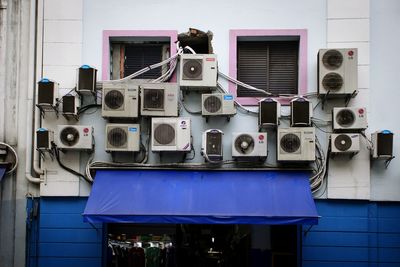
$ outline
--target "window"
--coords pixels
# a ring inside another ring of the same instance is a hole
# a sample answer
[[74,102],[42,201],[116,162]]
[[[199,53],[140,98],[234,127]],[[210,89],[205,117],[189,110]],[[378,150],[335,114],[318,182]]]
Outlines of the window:
[[[161,31],[151,30],[130,30],[126,31],[112,30],[105,30],[103,33],[103,55],[102,80],[115,79],[119,79],[127,76],[147,66],[160,62],[168,57],[176,51],[177,31],[159,30]],[[153,79],[157,78],[168,69],[168,66],[162,66],[164,67],[151,70],[135,78],[138,79]],[[176,78],[172,77],[173,82]]]
[[[298,90],[298,63],[299,41],[295,40],[292,41],[238,41],[237,46],[237,76],[239,80],[248,84],[276,95],[283,94],[297,94]],[[264,94],[241,87],[237,88],[237,96],[242,97],[261,96],[265,96]]]
[[[303,94],[307,92],[307,30],[303,29],[295,30],[290,29],[288,30],[230,30],[230,47],[229,56],[230,60],[229,69],[229,75],[234,78],[258,88],[265,90],[275,95],[286,94]],[[229,83],[229,91],[236,96],[240,104],[247,105],[257,105],[258,101],[267,95],[251,90]],[[284,98],[282,98],[281,103],[286,104]]]
[[[160,62],[170,56],[170,41],[157,38],[153,40],[142,41],[135,37],[133,37],[126,40],[122,40],[119,38],[115,39],[111,39],[111,72],[110,74],[113,79],[118,79],[123,78],[146,67]],[[161,76],[163,69],[161,68],[156,68],[136,77],[138,79],[155,79]]]

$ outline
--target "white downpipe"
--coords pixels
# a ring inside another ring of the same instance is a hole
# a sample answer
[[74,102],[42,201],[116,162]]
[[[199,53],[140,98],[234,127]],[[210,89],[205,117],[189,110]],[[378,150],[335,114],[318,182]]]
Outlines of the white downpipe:
[[34,76],[36,64],[36,59],[34,56],[36,47],[35,40],[36,31],[35,26],[37,18],[36,17],[36,10],[35,1],[31,1],[31,20],[30,47],[29,72],[29,76],[27,98],[27,108],[26,112],[27,116],[27,123],[32,122],[33,118],[35,123],[31,125],[33,126],[28,125],[26,133],[26,165],[25,175],[26,179],[30,182],[40,184],[43,180],[40,178],[36,178],[31,175],[31,168],[36,173],[40,175],[44,174],[43,170],[39,168],[39,163],[38,152],[35,151],[36,144],[36,140],[34,139],[35,131],[39,128],[40,114],[34,108],[33,97],[36,93],[35,86],[35,81],[36,77]]
[[7,17],[8,15],[7,2],[3,0],[0,0],[0,65],[2,66],[0,69],[0,87],[4,89],[0,91],[0,141],[5,141],[5,106],[6,92],[5,88],[6,82],[6,60],[5,58],[6,54],[7,32]]

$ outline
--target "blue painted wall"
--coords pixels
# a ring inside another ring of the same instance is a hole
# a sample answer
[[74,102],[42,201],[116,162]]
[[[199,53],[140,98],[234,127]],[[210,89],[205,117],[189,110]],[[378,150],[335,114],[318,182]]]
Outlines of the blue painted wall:
[[[30,244],[28,251],[28,262],[27,266],[32,267],[100,267],[102,258],[102,245],[103,231],[101,225],[96,225],[97,230],[89,224],[83,222],[82,214],[88,198],[41,198],[33,201],[40,201],[38,213],[39,216],[27,226],[31,225]],[[28,200],[28,215],[32,204],[32,200]]]
[[[308,227],[303,227],[302,244],[302,259],[303,267],[379,267],[389,267],[400,266],[400,203],[356,201],[339,201],[325,200],[316,202],[318,211],[321,218],[319,224],[306,233]],[[101,267],[102,253],[103,231],[101,225],[96,225],[97,231],[89,224],[83,222],[81,215],[85,207],[87,198],[42,198],[33,200],[29,199],[27,209],[28,249],[27,267]],[[35,207],[37,207],[37,216],[35,216]]]
[[317,202],[318,215],[322,216],[318,226],[313,226],[307,234],[307,227],[303,227],[303,241],[302,253],[303,267],[332,267],[336,266],[345,267],[370,267],[374,266],[385,267],[389,267],[400,266],[400,203],[375,202],[359,201],[332,201],[326,200]]

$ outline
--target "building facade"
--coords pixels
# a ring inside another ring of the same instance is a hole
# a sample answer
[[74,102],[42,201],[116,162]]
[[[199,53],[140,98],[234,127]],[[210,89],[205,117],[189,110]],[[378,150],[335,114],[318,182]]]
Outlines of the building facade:
[[[388,129],[394,133],[394,157],[399,152],[396,138],[399,133],[399,125],[395,117],[395,108],[397,101],[396,63],[399,55],[393,52],[400,42],[393,27],[400,22],[400,5],[396,0],[373,1],[364,0],[290,1],[255,1],[248,3],[237,1],[204,1],[194,6],[182,1],[163,2],[159,1],[141,2],[92,0],[54,1],[1,1],[0,62],[5,67],[0,70],[2,89],[0,93],[0,140],[17,148],[19,165],[15,173],[7,176],[1,181],[0,261],[2,266],[107,266],[107,240],[111,234],[120,235],[123,231],[119,225],[107,223],[93,224],[84,222],[82,215],[92,191],[89,183],[64,169],[46,153],[42,156],[36,150],[36,132],[39,127],[56,131],[58,125],[93,125],[95,144],[93,158],[85,152],[60,153],[63,163],[77,172],[84,173],[88,161],[126,161],[126,156],[106,152],[106,120],[101,117],[102,108],[95,107],[82,113],[78,123],[47,112],[43,118],[36,106],[38,97],[38,82],[46,77],[58,83],[60,97],[73,91],[77,84],[77,69],[86,64],[97,69],[97,82],[121,78],[143,67],[165,59],[173,55],[190,27],[202,30],[211,41],[193,48],[198,51],[206,51],[217,55],[218,71],[240,80],[263,79],[256,75],[266,64],[260,63],[255,70],[247,65],[246,54],[250,58],[259,45],[268,46],[268,57],[273,55],[274,45],[268,42],[281,42],[277,54],[283,49],[285,56],[291,52],[291,42],[295,43],[295,54],[284,63],[292,66],[296,76],[295,82],[288,81],[283,89],[268,83],[269,89],[277,92],[308,96],[313,106],[314,118],[320,118],[316,134],[329,164],[326,175],[314,196],[319,218],[318,225],[295,227],[294,262],[288,266],[398,266],[400,261],[399,169],[396,158],[386,168],[385,161],[370,159],[370,133]],[[358,59],[356,75],[358,94],[347,102],[349,107],[365,107],[368,124],[365,138],[361,136],[360,152],[352,157],[331,157],[328,151],[333,106],[345,106],[344,99],[325,101],[311,95],[318,89],[318,51],[325,48],[356,48]],[[208,129],[221,129],[224,133],[223,151],[225,159],[232,159],[232,132],[259,132],[257,118],[246,111],[239,112],[228,121],[224,118],[206,118],[189,113],[201,109],[201,95],[197,93],[183,94],[187,107],[181,106],[181,117],[191,117],[194,156],[190,163],[199,164],[204,162],[201,152],[202,132]],[[275,225],[258,228],[252,224],[249,229],[253,251],[271,251],[268,255],[251,257],[265,258],[264,266],[279,266],[279,256],[288,257],[283,250],[274,254],[273,247],[285,236],[280,231],[292,231]],[[254,104],[264,97],[237,90],[237,86],[219,76],[218,81],[239,103],[252,111],[256,110]],[[268,155],[265,165],[276,167],[277,139],[275,131],[267,131]],[[146,161],[155,170],[160,163],[177,163],[182,155],[165,156],[150,152]],[[281,128],[290,127],[287,118],[290,113],[287,98],[281,97]],[[150,138],[148,122],[144,122],[142,139]],[[219,168],[222,172],[239,171],[235,165]],[[266,173],[281,173],[284,169],[264,169]],[[170,81],[177,82],[181,73],[177,70]],[[264,235],[269,237],[257,243],[255,236]],[[150,59],[141,58],[144,52],[155,56]],[[100,103],[100,92],[95,98],[95,104]],[[257,60],[263,61],[263,54],[257,54]],[[137,57],[144,61],[137,66]],[[296,171],[307,168],[295,166]],[[166,72],[162,69],[155,77]]]

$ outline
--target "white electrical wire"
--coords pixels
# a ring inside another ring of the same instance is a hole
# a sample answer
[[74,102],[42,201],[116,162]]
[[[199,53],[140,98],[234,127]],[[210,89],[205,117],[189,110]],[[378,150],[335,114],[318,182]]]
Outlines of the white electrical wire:
[[316,162],[315,160],[316,168],[316,173],[311,177],[310,178],[310,185],[312,193],[319,191],[324,183],[324,180],[326,172],[326,158],[324,152],[320,143],[317,137],[315,138],[316,142],[316,150],[318,154],[317,156],[316,154]]
[[15,149],[11,146],[5,143],[1,142],[0,141],[0,145],[4,145],[5,146],[13,153],[15,158],[15,162],[14,166],[10,170],[6,172],[7,175],[13,173],[16,169],[18,165],[19,161],[17,153]]

